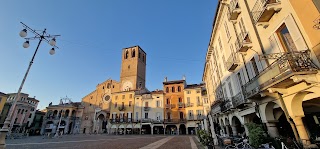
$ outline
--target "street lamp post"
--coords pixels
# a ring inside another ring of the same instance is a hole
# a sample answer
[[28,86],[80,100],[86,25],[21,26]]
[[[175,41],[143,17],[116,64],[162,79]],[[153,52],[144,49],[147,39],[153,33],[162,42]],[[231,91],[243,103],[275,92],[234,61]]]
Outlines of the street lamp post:
[[[59,48],[56,46],[55,47],[56,41],[56,37],[61,35],[51,35],[46,33],[46,29],[45,29],[40,33],[39,34],[36,30],[32,29],[28,26],[21,22],[20,22],[24,28],[19,34],[23,38],[27,36],[27,30],[35,35],[34,37],[26,38],[26,42],[23,43],[23,47],[26,48],[30,47],[29,46],[29,40],[39,39],[39,41],[35,51],[30,62],[27,70],[22,81],[17,94],[16,95],[13,102],[12,106],[11,106],[6,119],[2,128],[1,130],[0,128],[0,149],[2,149],[6,147],[5,142],[5,138],[8,132],[9,132],[10,135],[9,128],[9,124],[10,124],[12,120],[12,116],[15,110],[16,105],[18,100],[20,100],[21,96],[21,91],[28,74],[30,69],[32,65],[37,52],[40,45],[42,41],[45,41],[54,47],[48,52],[52,55],[55,54],[55,48]],[[11,128],[13,127],[11,126],[10,126]]]

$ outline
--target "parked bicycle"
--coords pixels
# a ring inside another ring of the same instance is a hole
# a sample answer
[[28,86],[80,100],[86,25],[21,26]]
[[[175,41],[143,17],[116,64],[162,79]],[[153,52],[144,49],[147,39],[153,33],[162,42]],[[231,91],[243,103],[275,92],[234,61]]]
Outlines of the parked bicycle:
[[239,143],[233,143],[233,145],[229,145],[224,148],[227,149],[254,149],[254,147],[253,147],[248,143],[248,139],[241,138],[239,139],[235,139],[234,142],[241,142]]

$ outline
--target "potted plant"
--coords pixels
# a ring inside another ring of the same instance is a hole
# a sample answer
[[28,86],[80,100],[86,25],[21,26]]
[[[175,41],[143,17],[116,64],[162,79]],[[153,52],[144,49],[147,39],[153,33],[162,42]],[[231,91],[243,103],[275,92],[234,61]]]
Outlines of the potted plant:
[[214,148],[213,139],[210,135],[210,134],[203,130],[198,130],[197,134],[201,144],[205,146],[207,146],[208,149],[212,149]]

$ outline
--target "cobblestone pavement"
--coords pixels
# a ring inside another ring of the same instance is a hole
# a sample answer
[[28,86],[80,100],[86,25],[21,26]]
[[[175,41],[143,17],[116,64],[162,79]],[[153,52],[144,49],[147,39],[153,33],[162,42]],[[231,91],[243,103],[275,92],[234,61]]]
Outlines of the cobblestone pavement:
[[127,136],[119,135],[70,135],[68,136],[63,136],[62,138],[48,139],[43,139],[39,136],[26,138],[22,139],[10,139],[6,140],[7,149],[43,149],[41,148],[50,149],[88,149],[86,148],[93,149],[147,149],[201,149],[203,148],[194,137],[196,136],[187,135],[183,136],[176,136],[154,135],[125,135]]

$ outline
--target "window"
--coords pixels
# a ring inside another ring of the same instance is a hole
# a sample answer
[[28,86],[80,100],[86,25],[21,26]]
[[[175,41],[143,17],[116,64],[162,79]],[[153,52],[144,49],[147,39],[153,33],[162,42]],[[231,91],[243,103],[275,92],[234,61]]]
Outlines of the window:
[[180,103],[182,102],[182,98],[180,98],[178,99]]
[[190,104],[190,97],[187,97],[187,103]]
[[226,33],[228,39],[230,39],[230,34],[227,24],[227,22],[224,22],[224,25]]
[[240,72],[238,72],[237,75],[238,80],[241,86],[243,85],[243,84]]
[[251,61],[255,75],[254,73],[254,77],[255,76],[259,74],[258,68],[254,57],[249,61]]
[[115,100],[119,99],[118,98],[118,96],[115,96]]
[[22,109],[18,109],[18,112],[17,113],[19,114],[21,110]]
[[233,96],[233,92],[231,82],[228,82],[229,91],[231,96],[232,98]]
[[148,113],[145,113],[145,119],[148,119]]
[[172,87],[172,92],[175,92],[175,87]]
[[156,102],[156,107],[160,107],[160,101],[158,99]]
[[143,57],[142,61],[145,62],[145,55],[143,55]]
[[198,103],[200,103],[200,97],[198,95],[196,98]]
[[136,112],[135,116],[136,120],[138,120],[139,112]]
[[191,91],[187,91],[187,94],[191,94]]
[[31,118],[32,116],[32,114],[30,114],[28,118]]
[[148,107],[148,102],[145,102],[145,107]]
[[14,124],[15,123],[16,125],[18,118],[15,118]]
[[129,58],[128,57],[128,51],[126,51],[125,54],[125,59]]
[[156,115],[156,119],[159,120],[161,119],[160,114],[160,112],[157,112]]
[[116,109],[117,105],[117,102],[115,102],[114,106]]
[[122,102],[122,107],[124,107],[124,102]]
[[221,38],[219,36],[218,40],[220,49],[220,51],[222,51],[222,47]]
[[132,54],[132,58],[135,57],[135,50],[133,50]]
[[286,25],[284,24],[278,29],[277,33],[279,37],[284,49],[288,52],[297,51],[297,49],[293,39],[292,38],[291,34],[290,34],[288,29]]
[[169,93],[169,89],[170,88],[166,87],[166,93]]
[[130,65],[128,65],[128,69],[130,69]]
[[132,101],[129,101],[129,107],[133,106],[132,105]]
[[178,86],[178,92],[181,92],[181,88],[182,87]]
[[130,94],[129,96],[130,100],[132,98],[132,94]]
[[169,103],[170,105],[170,100],[169,99],[166,100],[168,105]]
[[197,90],[196,93],[200,93],[200,90]]
[[31,111],[34,111],[34,108],[31,108]]
[[125,99],[125,95],[122,95],[122,99]]

